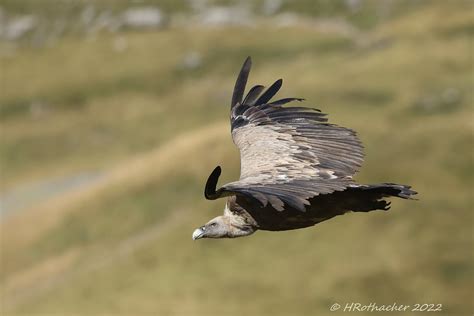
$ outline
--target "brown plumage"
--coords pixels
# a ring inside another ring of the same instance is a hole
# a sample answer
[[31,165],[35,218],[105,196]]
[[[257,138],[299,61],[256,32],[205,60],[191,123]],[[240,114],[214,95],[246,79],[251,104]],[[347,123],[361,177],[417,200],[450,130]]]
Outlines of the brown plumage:
[[349,211],[366,212],[379,209],[388,211],[389,205],[383,198],[393,196],[408,199],[417,193],[408,186],[388,183],[373,185],[359,185],[351,178],[359,169],[363,161],[363,148],[355,132],[349,129],[328,123],[326,115],[315,109],[303,107],[283,107],[286,103],[304,100],[300,98],[287,98],[269,102],[282,86],[282,79],[278,80],[263,92],[263,86],[258,85],[251,88],[244,99],[244,92],[251,66],[250,56],[244,63],[237,79],[232,98],[230,115],[232,139],[240,151],[241,167],[240,180],[226,184],[216,191],[217,182],[221,172],[220,167],[216,167],[209,177],[205,190],[205,197],[212,200],[223,197],[228,197],[224,213],[193,232],[193,239],[206,238],[218,238],[247,236],[258,230],[280,231],[308,227]]

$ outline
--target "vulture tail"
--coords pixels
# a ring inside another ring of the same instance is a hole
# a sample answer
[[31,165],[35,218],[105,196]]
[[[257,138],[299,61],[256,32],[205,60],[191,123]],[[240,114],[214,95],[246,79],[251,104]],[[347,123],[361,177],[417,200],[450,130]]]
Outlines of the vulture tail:
[[364,185],[353,187],[345,191],[351,195],[352,199],[349,199],[351,205],[349,207],[352,211],[359,212],[368,212],[374,210],[390,210],[390,203],[383,198],[392,197],[397,197],[405,199],[415,199],[412,197],[418,193],[416,191],[412,190],[410,186],[388,183],[382,183],[384,184]]

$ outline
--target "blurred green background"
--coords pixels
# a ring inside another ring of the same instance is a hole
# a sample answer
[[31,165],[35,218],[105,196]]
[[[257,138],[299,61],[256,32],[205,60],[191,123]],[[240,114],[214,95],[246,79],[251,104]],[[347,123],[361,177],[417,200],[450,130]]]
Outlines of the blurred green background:
[[[443,315],[471,315],[473,311],[473,179],[472,38],[474,30],[473,1],[346,0],[172,1],[0,0],[0,67],[1,267],[1,315],[338,315],[328,309],[333,303],[442,304]],[[280,97],[306,97],[305,105],[316,107],[329,114],[331,122],[356,129],[366,148],[366,161],[356,180],[363,183],[394,182],[412,185],[419,193],[419,201],[394,200],[390,212],[348,214],[305,230],[275,233],[259,232],[245,239],[191,241],[192,230],[223,211],[224,200],[206,201],[201,191],[209,173],[218,164],[223,167],[222,183],[239,177],[239,156],[229,134],[228,115],[230,98],[236,74],[246,56],[252,56],[254,64],[249,83],[268,85],[280,77],[285,78]]]

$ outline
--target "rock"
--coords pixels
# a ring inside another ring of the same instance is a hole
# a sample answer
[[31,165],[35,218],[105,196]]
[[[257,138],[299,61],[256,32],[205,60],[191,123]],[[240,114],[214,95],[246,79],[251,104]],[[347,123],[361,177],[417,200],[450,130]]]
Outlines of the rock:
[[92,23],[96,15],[96,11],[93,5],[87,5],[82,11],[80,17],[82,23],[85,27],[87,29]]
[[10,40],[14,40],[18,39],[34,29],[37,25],[37,20],[35,16],[31,15],[24,15],[13,18],[10,18],[4,25],[0,33],[3,38]]
[[210,7],[203,11],[197,16],[198,20],[197,22],[200,24],[212,26],[237,25],[248,25],[253,24],[253,16],[248,8],[241,6],[223,7],[225,6],[214,6]]
[[197,52],[193,51],[185,55],[182,64],[183,68],[190,69],[195,69],[199,67],[202,63],[202,59],[201,55]]
[[281,7],[283,3],[283,1],[281,0],[266,0],[263,2],[262,11],[264,15],[272,15],[278,12]]
[[124,26],[131,28],[158,28],[162,27],[165,23],[164,15],[159,8],[153,7],[134,7],[136,8],[131,8],[124,11],[121,18]]

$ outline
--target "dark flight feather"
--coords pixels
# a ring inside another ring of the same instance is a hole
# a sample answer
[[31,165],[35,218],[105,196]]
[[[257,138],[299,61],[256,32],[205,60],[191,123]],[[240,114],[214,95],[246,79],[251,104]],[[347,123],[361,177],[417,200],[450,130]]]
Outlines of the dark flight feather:
[[244,93],[249,74],[251,67],[251,58],[249,57],[248,56],[243,65],[236,81],[232,97],[231,105],[231,109],[232,108],[243,101],[242,100]]
[[251,88],[246,96],[243,101],[242,104],[249,105],[254,105],[255,103],[255,102],[260,94],[264,89],[264,86],[260,85],[257,85]]
[[279,91],[282,85],[282,79],[279,79],[273,83],[257,100],[254,105],[258,105],[265,104],[269,101],[270,101],[273,96]]
[[285,104],[288,103],[295,101],[303,101],[306,99],[300,98],[286,98],[278,100],[268,103],[268,105],[275,106],[280,106]]

